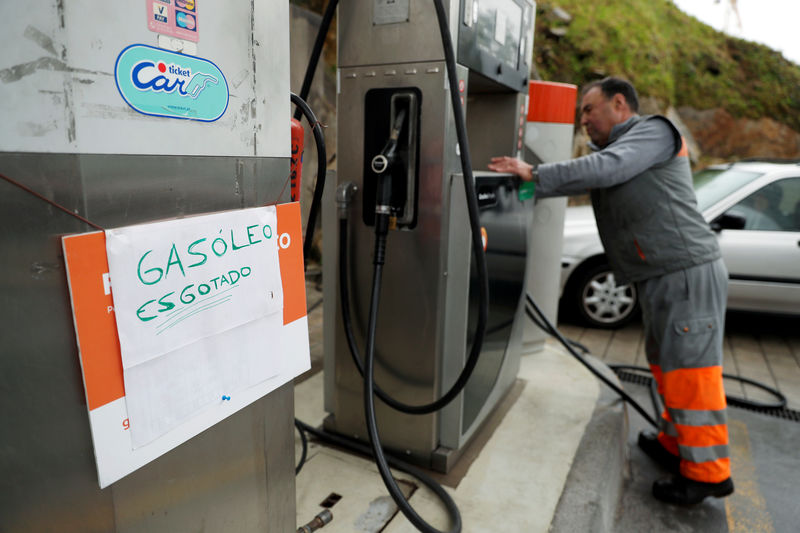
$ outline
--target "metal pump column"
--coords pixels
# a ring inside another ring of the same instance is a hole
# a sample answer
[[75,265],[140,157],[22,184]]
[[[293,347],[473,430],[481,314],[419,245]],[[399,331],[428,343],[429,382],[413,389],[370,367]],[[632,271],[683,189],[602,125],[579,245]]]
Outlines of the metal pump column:
[[[396,230],[389,233],[376,350],[376,382],[391,396],[407,404],[426,404],[438,398],[453,382],[463,367],[474,322],[475,291],[471,291],[470,235],[449,91],[458,90],[464,103],[474,168],[485,168],[491,155],[521,153],[524,133],[525,100],[533,37],[534,4],[526,0],[446,1],[454,44],[457,51],[459,86],[451,88],[447,82],[442,47],[432,5],[424,0],[341,2],[338,21],[338,141],[337,182],[353,182],[357,190],[348,215],[350,301],[356,338],[364,343],[371,274],[376,179],[372,163],[385,144],[397,104],[409,110],[398,144],[405,158],[392,175],[392,187],[402,200],[392,207]],[[521,201],[511,177],[476,172],[476,187],[481,199],[481,223],[488,231],[487,259],[490,272],[490,321],[481,361],[463,394],[439,413],[417,416],[397,413],[378,401],[377,410],[382,442],[387,448],[405,453],[415,462],[445,471],[450,468],[464,446],[514,382],[518,368],[527,238],[532,208],[531,200]],[[337,222],[333,199],[335,183],[326,188],[323,217],[324,234],[323,267],[325,298],[325,386],[326,428],[366,440],[360,379],[348,352],[339,310]]]

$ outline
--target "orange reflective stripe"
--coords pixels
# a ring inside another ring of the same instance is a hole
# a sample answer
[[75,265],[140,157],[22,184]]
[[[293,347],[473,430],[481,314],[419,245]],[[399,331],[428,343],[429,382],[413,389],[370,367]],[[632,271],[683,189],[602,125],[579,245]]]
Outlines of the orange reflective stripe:
[[694,426],[676,425],[679,434],[678,441],[683,446],[701,447],[723,445],[729,444],[728,437],[727,424],[712,426],[702,426],[698,427]]
[[662,377],[663,381],[665,402],[668,408],[704,410],[720,410],[726,407],[725,395],[722,380],[722,366],[713,366],[711,367],[679,369],[663,373]]
[[685,460],[681,461],[680,467],[681,475],[692,480],[710,483],[719,483],[730,477],[731,474],[729,457],[701,463],[693,463]]

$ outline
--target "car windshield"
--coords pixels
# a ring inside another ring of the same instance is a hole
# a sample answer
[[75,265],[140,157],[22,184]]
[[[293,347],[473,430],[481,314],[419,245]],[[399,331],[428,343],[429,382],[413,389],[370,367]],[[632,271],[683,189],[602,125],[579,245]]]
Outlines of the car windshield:
[[694,186],[697,198],[698,208],[701,212],[705,210],[733,192],[739,189],[762,174],[758,172],[740,170],[732,168],[725,169],[715,168],[709,168],[700,171],[694,174]]

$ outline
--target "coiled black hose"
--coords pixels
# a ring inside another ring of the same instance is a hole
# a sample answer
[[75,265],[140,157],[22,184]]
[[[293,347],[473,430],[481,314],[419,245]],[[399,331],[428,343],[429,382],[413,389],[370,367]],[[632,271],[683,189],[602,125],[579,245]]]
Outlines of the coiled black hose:
[[[584,346],[563,336],[547,318],[530,295],[526,294],[527,305],[526,312],[529,318],[542,330],[559,340],[575,358],[585,366],[600,379],[616,392],[649,422],[658,428],[654,418],[645,413],[644,408],[625,392],[603,376],[580,355],[571,346],[578,346],[585,354],[590,353],[588,349]],[[746,378],[723,373],[723,378],[741,382],[763,390],[776,397],[778,401],[771,403],[759,402],[732,395],[726,395],[726,400],[729,405],[756,410],[776,410],[784,408],[787,403],[785,396],[778,390],[757,381]],[[619,364],[608,364],[612,370],[629,370],[651,374],[650,368],[640,366]],[[650,393],[656,418],[660,417],[658,406],[657,396],[651,387]],[[536,312],[535,316],[531,308]]]

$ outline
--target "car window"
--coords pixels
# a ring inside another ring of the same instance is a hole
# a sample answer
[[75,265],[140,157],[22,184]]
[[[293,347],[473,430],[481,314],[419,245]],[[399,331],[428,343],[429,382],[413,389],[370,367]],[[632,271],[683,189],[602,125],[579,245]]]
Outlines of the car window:
[[744,199],[727,211],[728,214],[744,218],[745,222],[743,229],[755,231],[800,231],[800,178],[789,178],[777,181],[767,185]]
[[762,173],[750,171],[744,171],[733,168],[725,169],[705,169],[694,174],[694,186],[697,198],[698,209],[702,212],[737,190],[759,177]]

